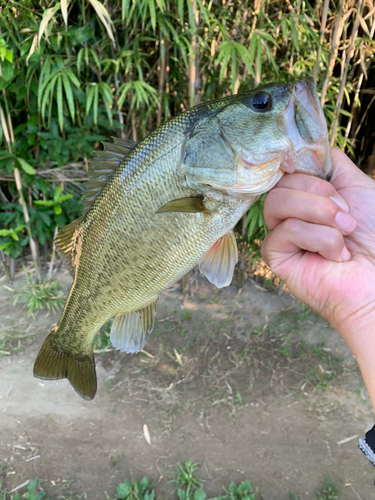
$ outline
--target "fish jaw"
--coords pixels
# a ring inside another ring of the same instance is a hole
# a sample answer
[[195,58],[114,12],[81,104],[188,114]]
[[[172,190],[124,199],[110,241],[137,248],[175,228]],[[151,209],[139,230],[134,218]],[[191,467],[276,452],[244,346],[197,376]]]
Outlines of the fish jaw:
[[284,156],[280,164],[280,168],[285,172],[291,173],[295,172],[311,174],[329,180],[332,174],[332,166],[326,121],[316,93],[315,86],[312,79],[309,78],[295,83],[293,94],[287,107],[283,113],[278,117],[278,125],[280,130],[288,137],[292,144],[289,150]]
[[[186,143],[180,171],[189,187],[198,190],[214,189],[232,197],[245,199],[265,193],[272,188],[285,173],[299,172],[329,179],[332,172],[332,167],[326,122],[316,91],[314,82],[310,77],[290,84],[269,84],[237,97],[235,102],[225,107],[207,121],[198,125]],[[251,107],[253,97],[261,93],[272,96],[272,106],[265,113],[256,113]]]

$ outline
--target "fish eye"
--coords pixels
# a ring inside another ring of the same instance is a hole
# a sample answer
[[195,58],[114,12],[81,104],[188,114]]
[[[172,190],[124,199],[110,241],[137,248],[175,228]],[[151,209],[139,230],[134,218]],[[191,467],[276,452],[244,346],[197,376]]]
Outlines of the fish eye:
[[270,95],[264,92],[260,92],[252,96],[247,98],[242,101],[243,104],[257,112],[265,112],[269,111],[272,107],[272,99]]

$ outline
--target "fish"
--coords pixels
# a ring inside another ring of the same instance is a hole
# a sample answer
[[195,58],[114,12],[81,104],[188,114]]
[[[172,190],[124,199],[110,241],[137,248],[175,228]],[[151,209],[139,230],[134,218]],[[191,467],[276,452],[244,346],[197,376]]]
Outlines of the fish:
[[54,240],[57,252],[74,279],[59,322],[46,337],[34,364],[34,377],[53,380],[67,378],[77,393],[86,400],[94,399],[97,389],[93,341],[101,326],[114,317],[110,337],[113,347],[129,353],[136,353],[143,349],[153,331],[158,295],[170,287],[197,265],[208,280],[219,288],[230,285],[238,258],[234,227],[260,195],[270,190],[285,173],[301,172],[326,178],[331,175],[332,167],[326,122],[312,78],[307,78],[291,83],[270,83],[240,94],[232,95],[198,105],[177,116],[159,127],[138,144],[118,138],[103,143],[103,148],[91,162],[91,170],[86,188],[83,216],[59,231]]

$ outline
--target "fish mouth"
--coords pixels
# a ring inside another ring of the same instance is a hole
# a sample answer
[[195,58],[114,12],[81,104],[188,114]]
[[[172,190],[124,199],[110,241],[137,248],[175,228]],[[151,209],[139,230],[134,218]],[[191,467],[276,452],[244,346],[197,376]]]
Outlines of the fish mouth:
[[314,82],[312,78],[307,79],[296,82],[288,105],[284,111],[278,118],[278,127],[288,138],[292,144],[290,151],[281,159],[280,168],[285,172],[291,173],[295,172],[304,173],[317,176],[321,178],[329,180],[332,174],[332,166],[326,121],[317,95]]

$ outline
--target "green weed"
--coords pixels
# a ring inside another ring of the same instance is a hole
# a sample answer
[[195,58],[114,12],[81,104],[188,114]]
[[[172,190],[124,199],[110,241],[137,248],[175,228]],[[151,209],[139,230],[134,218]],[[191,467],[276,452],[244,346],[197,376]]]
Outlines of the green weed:
[[35,318],[34,312],[42,310],[46,308],[54,313],[64,306],[65,297],[62,291],[61,283],[58,281],[51,282],[53,281],[46,280],[41,283],[34,283],[32,276],[26,274],[26,282],[20,292],[15,295],[14,304],[20,303],[28,309],[28,316]]
[[327,478],[325,481],[325,485],[320,489],[316,489],[315,491],[317,498],[317,500],[337,500],[339,496],[339,490],[338,488],[332,480],[331,478]]
[[[198,498],[196,499],[191,495],[197,490],[201,489],[202,483],[203,485],[203,480],[194,477],[194,473],[198,468],[199,464],[195,464],[191,461],[188,461],[183,464],[179,464],[177,471],[172,472],[176,477],[170,481],[176,485],[176,490],[180,500],[186,500],[190,499],[198,500]],[[186,491],[182,490],[186,486]]]
[[[155,491],[149,487],[149,478],[145,475],[139,482],[126,480],[118,485],[117,490],[116,496],[113,500],[154,500],[155,496]],[[108,500],[112,500],[108,494],[109,493],[105,492],[106,498]]]

